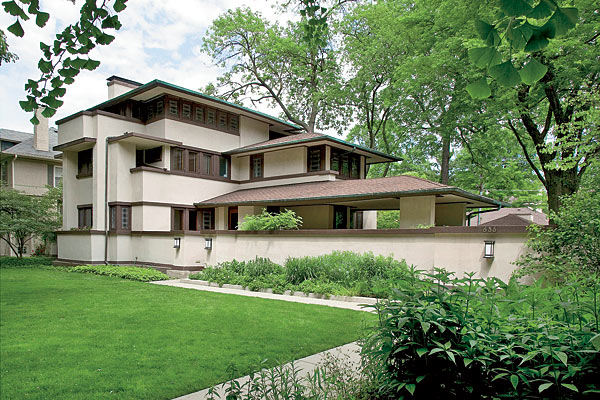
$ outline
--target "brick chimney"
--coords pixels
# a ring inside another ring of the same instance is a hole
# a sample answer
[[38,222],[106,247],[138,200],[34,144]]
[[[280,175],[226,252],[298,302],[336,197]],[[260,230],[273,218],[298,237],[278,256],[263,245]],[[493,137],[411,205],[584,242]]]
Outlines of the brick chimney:
[[49,151],[49,123],[47,118],[42,115],[42,109],[38,109],[34,112],[39,121],[39,125],[34,125],[34,131],[33,146],[36,150],[43,151]]
[[113,75],[107,79],[108,93],[108,100],[117,97],[142,85],[141,83],[130,80]]

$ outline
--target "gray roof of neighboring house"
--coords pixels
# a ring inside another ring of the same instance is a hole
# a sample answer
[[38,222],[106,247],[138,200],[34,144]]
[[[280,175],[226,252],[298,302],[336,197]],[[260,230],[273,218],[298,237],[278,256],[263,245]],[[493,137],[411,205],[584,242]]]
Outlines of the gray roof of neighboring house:
[[[548,218],[545,214],[525,207],[520,208],[503,208],[497,211],[480,214],[480,221],[479,225],[494,225],[494,222],[505,224],[509,221],[515,223],[519,221],[517,218],[523,220],[521,224],[526,225],[533,223],[540,225],[548,225]],[[472,225],[475,225],[477,220],[477,216],[473,216]]]
[[33,147],[33,133],[24,132],[5,129],[0,129],[0,139],[19,143],[3,151],[4,154],[15,154],[30,157],[54,160],[55,155],[61,154],[62,152],[50,150],[58,144],[58,131],[54,128],[49,128],[49,147],[50,151],[42,151],[38,150]]

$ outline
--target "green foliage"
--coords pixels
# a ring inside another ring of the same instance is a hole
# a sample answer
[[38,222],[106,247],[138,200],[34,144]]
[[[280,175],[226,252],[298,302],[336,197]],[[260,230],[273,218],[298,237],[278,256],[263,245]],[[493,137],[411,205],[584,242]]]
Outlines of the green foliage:
[[170,279],[167,275],[151,268],[145,268],[124,266],[108,265],[87,265],[83,266],[78,266],[65,269],[70,272],[90,273],[92,274],[110,276],[131,280],[145,282],[157,281]]
[[60,189],[48,191],[44,196],[30,196],[14,190],[0,187],[0,238],[8,244],[15,254],[22,258],[25,245],[35,236],[47,238],[53,236],[55,230],[61,226],[62,220],[59,210],[58,204]]
[[518,276],[543,275],[554,281],[563,282],[572,278],[573,274],[584,276],[593,275],[600,278],[600,193],[597,186],[593,189],[582,189],[574,195],[562,197],[562,207],[558,213],[551,212],[550,216],[556,225],[552,227],[534,225],[530,227],[530,238],[527,244],[532,252],[522,255],[518,262],[521,267],[517,272]]
[[[79,21],[66,27],[61,33],[57,34],[52,45],[41,42],[40,45],[43,55],[38,64],[41,75],[37,80],[29,79],[25,85],[25,89],[27,93],[26,100],[20,101],[20,105],[23,110],[29,112],[42,108],[42,115],[48,118],[52,117],[63,103],[61,99],[67,91],[63,86],[72,84],[76,76],[83,70],[95,70],[101,62],[89,58],[88,54],[98,45],[109,45],[115,38],[107,32],[120,29],[121,25],[117,14],[125,9],[127,0],[102,1],[98,6],[97,1],[85,1],[80,10],[80,17]],[[49,14],[41,10],[39,0],[9,0],[2,3],[5,12],[16,18],[15,22],[6,29],[17,37],[23,37],[25,33],[20,21],[26,21],[35,16],[35,23],[40,27],[44,27],[50,18]],[[6,41],[0,36],[0,60],[10,55],[1,43]],[[36,126],[39,122],[38,118],[34,115],[31,121]]]
[[52,265],[53,259],[48,257],[39,257],[26,257],[22,258],[12,257],[0,257],[0,268],[23,268],[27,267],[48,266]]
[[10,52],[8,44],[6,40],[6,35],[5,35],[3,30],[0,29],[0,66],[4,63],[14,62],[18,60],[18,56],[15,54]]
[[462,279],[454,279],[446,271],[436,270],[430,275],[413,270],[397,289],[393,299],[376,306],[380,319],[380,325],[368,339],[363,349],[366,357],[379,366],[383,381],[380,387],[371,397],[382,399],[413,398],[423,399],[440,398],[538,398],[542,391],[544,397],[570,399],[586,394],[593,396],[600,388],[597,377],[600,372],[600,348],[595,342],[598,332],[597,321],[600,281],[596,279],[580,287],[580,281],[568,289],[537,285],[525,286],[513,280],[507,285],[497,279],[473,279],[473,273]]
[[263,209],[261,214],[257,215],[247,215],[239,225],[238,229],[247,231],[280,230],[298,230],[302,224],[302,218],[296,215],[294,211],[287,209],[278,213],[270,213]]
[[249,261],[234,261],[222,263],[217,267],[209,267],[198,273],[190,275],[190,279],[198,279],[223,284],[233,284],[245,286],[251,290],[272,289],[276,293],[282,293],[287,290],[294,292],[315,293],[325,295],[357,295],[381,297],[386,297],[394,285],[405,276],[407,269],[406,263],[397,261],[391,257],[375,256],[371,253],[358,254],[351,252],[334,252],[328,255],[287,259],[284,266],[280,266],[267,259],[259,258]]
[[384,210],[377,212],[377,229],[398,229],[400,221],[400,210]]

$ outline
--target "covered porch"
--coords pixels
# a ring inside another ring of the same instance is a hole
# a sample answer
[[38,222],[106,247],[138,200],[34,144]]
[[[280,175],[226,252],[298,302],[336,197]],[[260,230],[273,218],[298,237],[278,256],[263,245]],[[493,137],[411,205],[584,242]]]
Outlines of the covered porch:
[[265,187],[239,190],[194,204],[201,209],[210,208],[215,210],[215,230],[236,230],[238,225],[246,216],[260,214],[264,208],[269,212],[278,212],[285,209],[293,210],[303,221],[300,230],[357,229],[377,229],[377,211],[386,210],[399,210],[399,229],[407,229],[452,226],[465,226],[466,211],[481,208],[500,208],[509,204],[467,192],[461,189],[410,176],[396,176],[396,177],[356,180],[340,180]]

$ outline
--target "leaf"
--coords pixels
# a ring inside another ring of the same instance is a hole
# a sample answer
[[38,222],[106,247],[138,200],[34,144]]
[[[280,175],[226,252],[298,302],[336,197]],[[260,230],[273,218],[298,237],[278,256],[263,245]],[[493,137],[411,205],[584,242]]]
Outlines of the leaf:
[[510,381],[514,389],[516,390],[519,382],[519,378],[518,376],[513,374],[513,375],[510,376]]
[[498,379],[503,378],[503,377],[509,375],[506,373],[501,373],[497,375],[492,379],[492,382]]
[[424,334],[426,334],[430,328],[430,326],[431,324],[427,322],[421,321],[421,323],[420,323]]
[[449,357],[454,364],[456,364],[456,362],[455,357],[453,353],[449,351],[446,351],[447,356]]
[[507,61],[503,63],[494,66],[489,69],[490,76],[492,76],[500,85],[510,87],[515,86],[521,83],[521,78],[518,71],[513,65],[511,61]]
[[553,24],[555,28],[556,32],[556,36],[561,36],[567,33],[567,31],[575,27],[578,19],[578,12],[577,8],[558,8],[548,22]]
[[38,125],[40,121],[39,120],[35,114],[34,115],[30,120],[30,122],[34,125]]
[[550,0],[541,0],[540,3],[527,14],[527,17],[534,19],[543,19],[549,17],[553,13],[556,8],[556,4]]
[[113,8],[117,13],[123,11],[126,7],[126,0],[116,0],[113,6]]
[[567,366],[568,361],[568,357],[566,353],[562,352],[558,351],[560,352],[556,352],[556,355],[561,362],[566,366]]
[[[42,115],[47,118],[52,118],[50,117],[54,116],[57,111],[58,110],[48,107],[47,107],[42,111]],[[62,105],[62,100],[61,103]]]
[[465,367],[466,367],[472,363],[473,361],[472,359],[468,358],[464,358],[463,361]]
[[532,7],[523,0],[500,0],[500,6],[503,12],[508,16],[522,16],[527,14],[532,11]]
[[91,71],[94,70],[100,65],[100,61],[90,59],[89,58],[84,66],[84,69]]
[[485,77],[467,85],[466,89],[470,96],[474,99],[483,99],[487,98],[491,95],[491,91],[487,82],[487,80]]
[[413,396],[416,388],[416,385],[414,384],[406,384],[405,387],[409,392]]
[[417,355],[420,357],[421,357],[425,354],[427,353],[428,349],[426,348],[420,348],[416,350]]
[[481,38],[490,46],[495,46],[499,45],[501,40],[499,35],[497,31],[494,26],[487,23],[481,20],[475,20],[475,26],[476,30]]
[[19,37],[23,37],[24,33],[24,31],[19,21],[17,20],[16,22],[8,27],[7,30],[12,33],[16,36]]
[[6,12],[11,15],[19,17],[25,20],[29,19],[29,18],[22,8],[13,0],[14,1],[6,1],[2,3]]
[[524,49],[527,52],[535,52],[543,49],[548,46],[549,42],[548,38],[544,34],[541,30],[536,30],[533,34],[529,40],[528,40],[527,44]]
[[544,77],[547,71],[548,71],[548,67],[542,64],[535,59],[530,59],[532,60],[519,71],[521,79],[524,83],[528,85],[532,85],[537,82]]
[[49,14],[45,12],[40,11],[37,13],[36,20],[36,25],[38,25],[40,27],[44,27],[48,21],[50,16]]
[[597,351],[600,351],[600,334],[598,334],[596,335],[590,339],[590,342],[594,347]]
[[539,393],[540,393],[547,389],[553,385],[553,383],[549,382],[551,383],[545,383],[540,385],[538,388]]
[[561,383],[561,387],[562,386],[566,388],[575,392],[579,392],[578,388],[575,385],[566,383]]
[[501,63],[501,56],[495,48],[489,47],[481,47],[479,48],[475,48],[469,49],[468,54],[470,61],[476,66],[480,68],[487,68],[494,65]]

